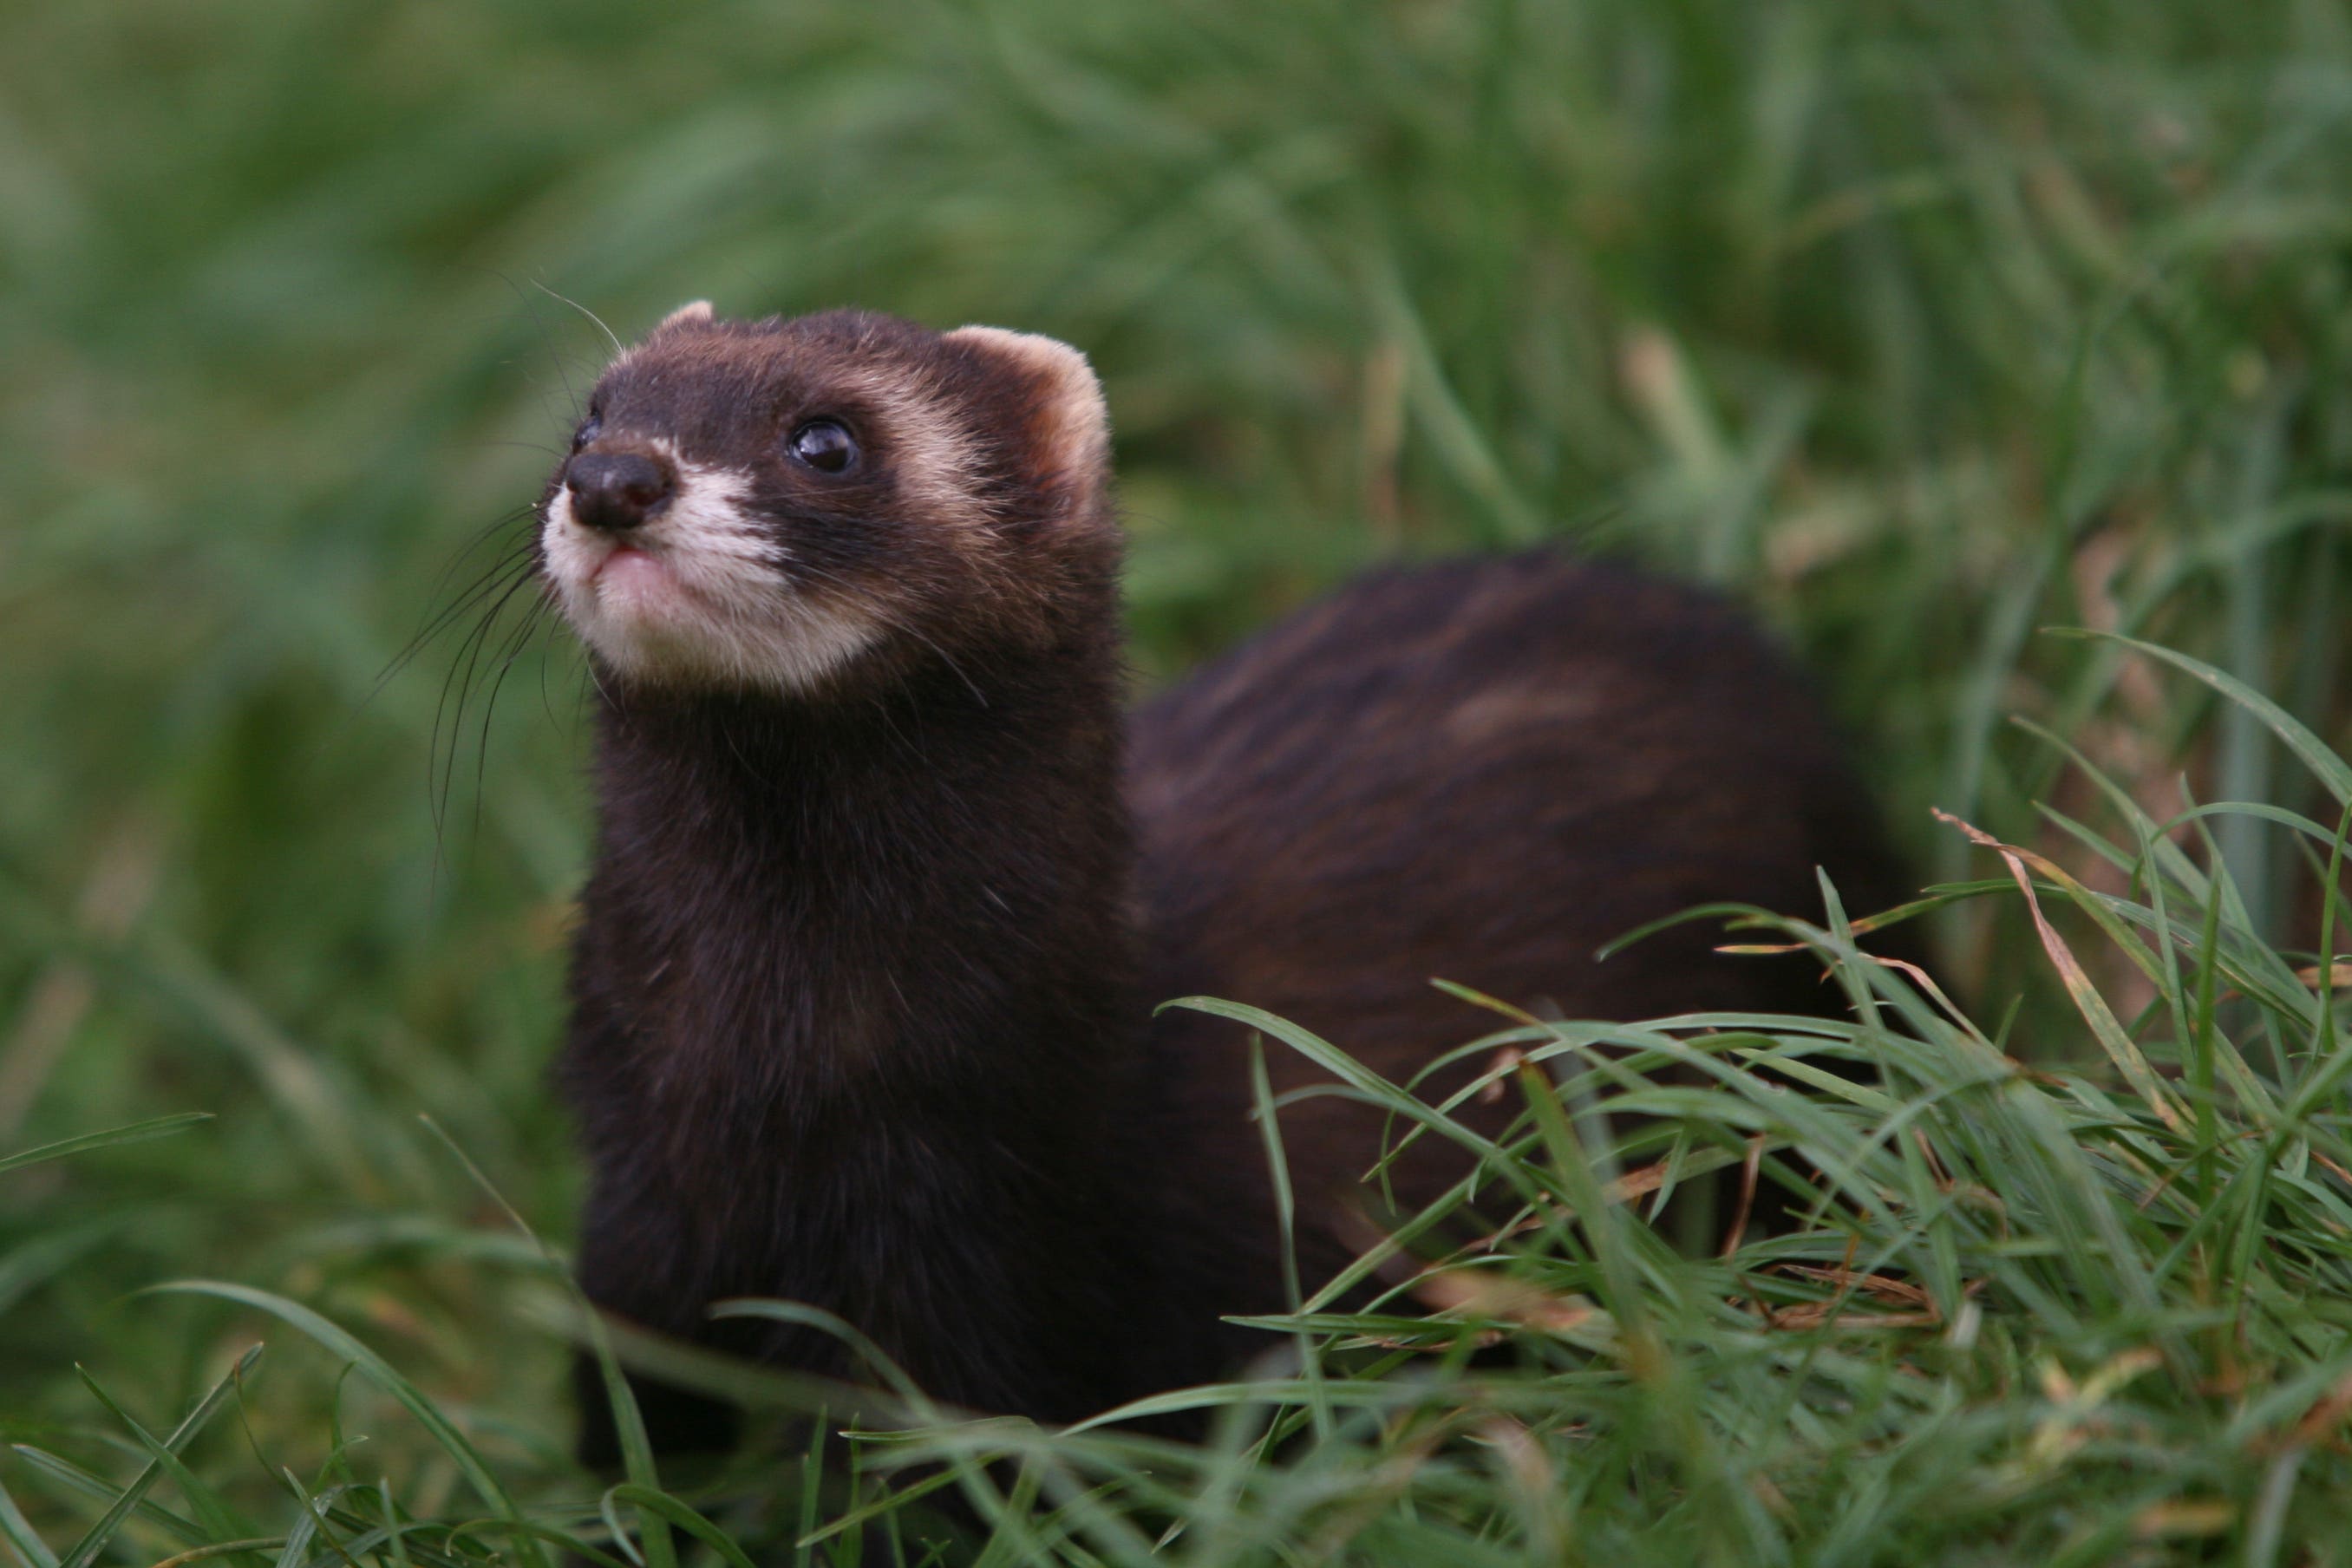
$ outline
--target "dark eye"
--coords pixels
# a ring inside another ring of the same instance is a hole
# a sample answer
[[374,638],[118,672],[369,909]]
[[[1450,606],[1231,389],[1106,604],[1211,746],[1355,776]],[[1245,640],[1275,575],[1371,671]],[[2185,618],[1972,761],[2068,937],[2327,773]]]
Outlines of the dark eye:
[[803,424],[793,432],[787,443],[788,451],[797,460],[822,472],[835,474],[844,472],[856,462],[860,453],[855,439],[842,424],[830,419],[817,419]]
[[576,429],[572,439],[572,450],[576,453],[596,438],[601,432],[602,421],[600,416],[592,413]]

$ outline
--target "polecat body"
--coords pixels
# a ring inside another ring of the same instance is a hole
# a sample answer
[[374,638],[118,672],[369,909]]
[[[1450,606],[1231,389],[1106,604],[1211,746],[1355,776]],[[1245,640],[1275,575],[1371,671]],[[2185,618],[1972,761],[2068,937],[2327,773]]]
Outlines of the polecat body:
[[[942,333],[862,312],[736,323],[689,306],[608,369],[542,509],[542,570],[596,669],[598,837],[572,966],[573,1019],[561,1069],[593,1166],[579,1267],[595,1300],[651,1328],[813,1371],[847,1371],[843,1348],[814,1331],[709,1322],[707,1305],[732,1295],[800,1299],[856,1322],[943,1400],[1060,1420],[1220,1371],[1249,1341],[1218,1319],[1281,1306],[1279,1251],[1241,1030],[1154,1002],[1212,993],[1287,1015],[1396,1078],[1482,1028],[1430,975],[1580,1017],[1830,1006],[1815,971],[1711,956],[1705,932],[1671,933],[1597,965],[1594,947],[1638,924],[1709,900],[1808,909],[1821,864],[1858,907],[1891,902],[1900,889],[1832,732],[1797,678],[1734,614],[1693,591],[1543,553],[1381,574],[1277,626],[1145,709],[1126,734],[1105,408],[1083,357],[1051,341],[982,328]],[[1378,1118],[1335,1099],[1285,1113],[1307,1268],[1338,1260],[1332,1201],[1378,1149]],[[723,1412],[649,1388],[640,1394],[659,1446],[722,1441]],[[1434,1151],[1404,1172],[1406,1201],[1446,1177]],[[584,1453],[609,1459],[611,1436],[593,1399]],[[1277,1052],[1277,1089],[1313,1075]]]

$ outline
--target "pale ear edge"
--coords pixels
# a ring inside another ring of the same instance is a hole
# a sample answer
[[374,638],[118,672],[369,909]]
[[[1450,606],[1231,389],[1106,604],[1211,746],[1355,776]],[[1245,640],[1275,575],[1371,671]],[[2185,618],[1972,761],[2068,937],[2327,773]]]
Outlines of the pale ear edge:
[[1047,428],[1040,457],[1047,470],[1075,476],[1094,476],[1108,460],[1109,443],[1108,410],[1100,384],[1084,353],[1067,343],[1049,336],[973,323],[942,334],[947,342],[969,345],[1013,361],[1037,377],[1048,389],[1043,410]]
[[714,319],[714,308],[709,300],[697,300],[678,307],[662,319],[654,330],[657,332],[689,324],[708,323]]

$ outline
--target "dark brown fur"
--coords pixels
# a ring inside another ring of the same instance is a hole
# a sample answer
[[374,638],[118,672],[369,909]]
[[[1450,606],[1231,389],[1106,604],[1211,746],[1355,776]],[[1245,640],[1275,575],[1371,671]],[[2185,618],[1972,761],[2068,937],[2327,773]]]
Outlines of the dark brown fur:
[[[1279,626],[1142,710],[1124,752],[1115,531],[1102,473],[1066,471],[1072,389],[1027,362],[885,319],[842,313],[799,321],[667,326],[599,388],[604,441],[668,439],[687,458],[761,473],[755,498],[810,593],[880,607],[892,631],[816,690],[633,683],[599,662],[596,849],[572,970],[573,1023],[561,1070],[594,1173],[579,1267],[595,1300],[654,1329],[819,1372],[853,1371],[837,1344],[811,1331],[712,1326],[708,1303],[743,1294],[813,1301],[857,1323],[946,1401],[1059,1420],[1223,1369],[1250,1341],[1217,1319],[1281,1306],[1274,1224],[1238,1028],[1150,1004],[1182,993],[1217,994],[1294,1017],[1395,1078],[1492,1023],[1427,985],[1437,975],[1577,1018],[1838,1005],[1812,966],[1716,958],[1705,930],[1677,930],[1599,964],[1592,949],[1631,927],[1707,900],[1811,910],[1820,863],[1857,908],[1891,902],[1901,889],[1830,727],[1785,661],[1717,600],[1630,573],[1541,553],[1382,573]],[[1376,1148],[1376,1121],[1323,1100],[1285,1116],[1310,1271],[1338,1260],[1333,1198]],[[875,461],[853,484],[820,485],[766,455],[811,410],[854,420]],[[954,498],[908,486],[892,466],[909,418],[948,420],[975,458]],[[675,1449],[724,1441],[723,1411],[647,1388],[656,1444]],[[611,1428],[592,1395],[586,1457],[613,1458]],[[1408,1170],[1408,1199],[1446,1176],[1435,1158]],[[1277,1088],[1312,1076],[1276,1050]]]
[[[1141,837],[1149,994],[1239,998],[1311,1029],[1392,1081],[1410,1081],[1437,1052],[1501,1024],[1430,984],[1433,977],[1572,1019],[1632,1020],[1696,1012],[1841,1013],[1843,1000],[1812,960],[1721,957],[1717,922],[1674,926],[1600,962],[1601,946],[1662,916],[1718,900],[1819,916],[1818,865],[1857,913],[1892,906],[1906,888],[1832,726],[1784,658],[1719,599],[1620,568],[1540,552],[1380,572],[1272,629],[1143,710],[1134,723],[1129,791]],[[1171,1141],[1246,1163],[1259,1136],[1246,1118],[1244,1036],[1198,1013],[1161,1015],[1150,1037],[1152,1079],[1169,1086],[1185,1121]],[[1370,1162],[1381,1119],[1355,1101],[1318,1096],[1285,1112],[1283,1141],[1304,1204],[1338,1199]],[[1276,1227],[1264,1183],[1219,1194],[1197,1243],[1208,1258],[1256,1247],[1231,1290],[1264,1297]],[[1406,1208],[1433,1201],[1462,1172],[1442,1143],[1428,1140],[1390,1174]],[[1308,1278],[1338,1268],[1351,1252],[1328,1227],[1308,1226],[1299,1242]],[[1277,1093],[1322,1076],[1294,1052],[1274,1049],[1267,1063]],[[1516,1110],[1516,1096],[1457,1114],[1490,1135]],[[1428,1081],[1423,1097],[1440,1099],[1488,1064],[1478,1060]]]

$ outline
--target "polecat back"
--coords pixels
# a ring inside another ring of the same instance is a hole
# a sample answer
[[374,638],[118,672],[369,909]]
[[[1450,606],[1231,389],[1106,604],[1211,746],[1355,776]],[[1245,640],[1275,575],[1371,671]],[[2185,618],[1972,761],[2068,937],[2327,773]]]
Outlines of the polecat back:
[[[1642,926],[1701,904],[1734,903],[1820,917],[1819,867],[1856,914],[1891,907],[1908,891],[1833,726],[1791,663],[1719,597],[1631,570],[1538,552],[1380,571],[1270,629],[1145,707],[1135,718],[1129,776],[1141,849],[1147,994],[1239,998],[1313,1030],[1393,1082],[1412,1082],[1438,1053],[1506,1024],[1431,984],[1447,980],[1516,1005],[1573,1020],[1636,1020],[1701,1012],[1842,1013],[1843,997],[1809,957],[1723,956],[1717,922],[1674,926],[1600,960],[1601,947]],[[1262,1158],[1239,1087],[1248,1079],[1243,1030],[1191,1012],[1158,1018],[1151,1045],[1165,1080],[1182,1085],[1194,1138],[1226,1141],[1232,1159]],[[1286,1111],[1283,1141],[1307,1190],[1343,1193],[1398,1130],[1354,1100],[1315,1097]],[[1408,1210],[1433,1201],[1461,1173],[1454,1152],[1430,1140],[1390,1172],[1395,1200]],[[1323,1077],[1293,1052],[1275,1050],[1267,1063],[1277,1093]],[[1308,1273],[1345,1263],[1349,1238],[1308,1226]],[[1458,1114],[1492,1134],[1518,1109],[1516,1091]],[[1439,1100],[1490,1064],[1479,1059],[1425,1080],[1423,1097]],[[1916,959],[1908,932],[1878,948]],[[1251,1234],[1271,1233],[1271,1213],[1255,1215]]]

